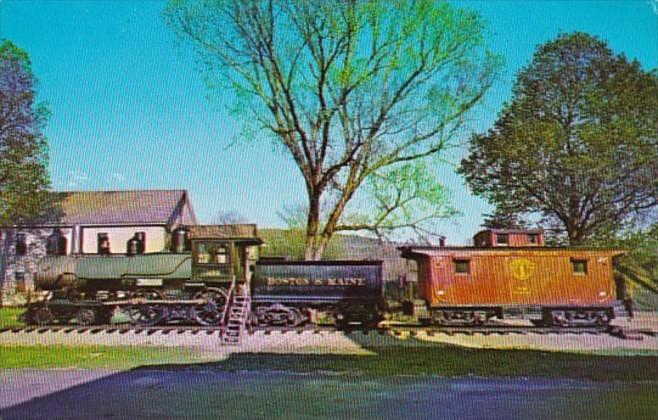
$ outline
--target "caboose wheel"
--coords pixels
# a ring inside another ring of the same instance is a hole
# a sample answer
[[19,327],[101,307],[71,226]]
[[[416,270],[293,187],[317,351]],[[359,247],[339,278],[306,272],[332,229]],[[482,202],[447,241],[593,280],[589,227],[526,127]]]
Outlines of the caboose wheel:
[[595,324],[600,326],[607,325],[611,322],[611,319],[609,315],[606,311],[597,311],[595,320]]
[[85,326],[93,325],[96,321],[97,317],[96,311],[92,308],[86,307],[82,307],[77,311],[76,318],[79,324]]
[[218,288],[208,288],[207,290],[197,293],[194,297],[194,299],[204,299],[205,303],[191,308],[190,317],[199,324],[203,326],[215,326],[222,323],[225,309],[228,299],[228,294],[224,289]]

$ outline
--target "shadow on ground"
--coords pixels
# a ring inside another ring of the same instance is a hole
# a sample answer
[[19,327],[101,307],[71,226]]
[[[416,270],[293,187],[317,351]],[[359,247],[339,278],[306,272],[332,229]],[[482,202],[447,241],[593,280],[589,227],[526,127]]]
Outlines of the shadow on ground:
[[[405,418],[411,417],[426,418],[442,417],[459,418],[651,418],[658,410],[658,356],[620,357],[514,350],[490,350],[468,349],[451,345],[385,336],[374,337],[356,332],[347,336],[366,351],[366,355],[254,353],[233,353],[224,360],[189,364],[155,364],[115,373],[9,407],[0,411],[0,418],[179,418],[183,417],[230,418],[306,418],[310,417]],[[47,383],[55,371],[35,370],[22,372],[27,387],[32,380]]]

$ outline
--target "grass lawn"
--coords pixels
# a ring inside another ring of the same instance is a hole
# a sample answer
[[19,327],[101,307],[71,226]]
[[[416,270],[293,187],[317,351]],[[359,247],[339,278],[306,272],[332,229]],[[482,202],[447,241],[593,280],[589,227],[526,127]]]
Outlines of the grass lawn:
[[488,377],[501,377],[518,376],[582,379],[601,381],[658,381],[658,356],[596,356],[581,354],[549,352],[526,350],[475,350],[446,345],[442,348],[438,347],[399,348],[393,347],[377,349],[377,354],[372,356],[268,354],[234,354],[224,361],[210,364],[214,367],[225,370],[278,370],[300,372],[312,372],[317,371],[340,372],[347,376],[353,375],[380,376],[410,375],[415,376],[431,375],[454,377],[470,375]]
[[19,316],[25,312],[25,309],[21,307],[4,307],[0,309],[0,328],[15,327],[24,325],[24,323],[19,320]]
[[255,353],[235,353],[220,361],[210,353],[199,353],[191,349],[182,349],[158,347],[100,346],[0,346],[0,358],[2,368],[93,368],[126,369],[143,367],[163,369],[204,369],[226,371],[248,370],[253,371],[286,371],[303,373],[322,372],[347,377],[387,377],[403,375],[419,376],[430,375],[453,377],[470,375],[488,377],[507,377],[514,376],[583,379],[602,381],[658,381],[658,356],[594,356],[582,354],[547,352],[524,350],[475,350],[446,345],[432,347],[399,347],[377,348],[375,355],[326,355]]
[[14,346],[0,345],[0,368],[8,369],[25,368],[69,368],[114,369],[121,370],[134,368],[140,366],[159,365],[165,363],[175,364],[200,362],[198,361],[205,360],[190,349],[182,349],[163,347],[111,346]]

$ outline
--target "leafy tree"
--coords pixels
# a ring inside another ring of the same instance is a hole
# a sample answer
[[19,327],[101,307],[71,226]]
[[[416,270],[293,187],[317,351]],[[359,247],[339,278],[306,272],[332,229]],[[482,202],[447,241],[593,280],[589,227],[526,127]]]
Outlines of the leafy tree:
[[0,45],[0,226],[6,226],[41,215],[44,209],[45,193],[49,185],[47,169],[47,143],[41,129],[47,115],[45,107],[35,103],[35,80],[27,53],[5,39]]
[[498,207],[493,213],[484,215],[484,220],[481,226],[487,229],[525,229],[529,227],[527,222],[519,217],[519,215],[515,213],[506,212]]
[[542,215],[544,223],[550,226],[559,225],[571,244],[581,243],[603,232],[617,231],[635,217],[658,205],[658,78],[656,74],[643,71],[637,61],[629,61],[622,55],[615,55],[603,41],[584,33],[563,34],[538,48],[531,63],[519,73],[513,88],[513,98],[503,109],[493,128],[486,133],[473,136],[469,155],[463,161],[460,170],[475,193],[486,198],[504,213],[534,213]]
[[[165,12],[168,22],[198,53],[209,87],[224,95],[227,87],[235,94],[235,107],[251,128],[268,132],[295,162],[305,182],[307,201],[305,258],[319,260],[334,232],[357,229],[344,216],[350,213],[348,206],[363,186],[405,176],[411,163],[437,155],[453,143],[467,113],[480,99],[490,85],[499,60],[484,48],[483,23],[475,13],[431,0],[406,1],[224,0],[200,2],[189,0],[171,0]],[[415,204],[415,200],[396,200],[397,195],[382,192],[377,200],[378,211],[362,210],[357,223],[360,230],[380,231],[384,228],[414,223],[382,222],[378,216],[392,217]],[[434,194],[441,189],[435,179],[430,185],[417,183],[412,186],[426,188],[411,194],[420,197]],[[428,214],[424,213],[418,219],[426,222]]]

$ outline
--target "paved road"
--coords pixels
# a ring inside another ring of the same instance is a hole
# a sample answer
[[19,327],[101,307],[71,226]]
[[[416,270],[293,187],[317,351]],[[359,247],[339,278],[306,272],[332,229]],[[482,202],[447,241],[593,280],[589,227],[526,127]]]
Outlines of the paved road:
[[217,418],[455,418],[481,419],[498,418],[531,418],[535,420],[547,418],[655,418],[658,411],[658,384],[609,384],[584,381],[514,378],[503,379],[416,377],[370,378],[356,376],[315,373],[311,374],[296,374],[281,372],[230,372],[196,368],[192,369],[164,370],[139,369],[125,372],[114,372],[95,370],[42,370],[0,371],[0,419],[49,418],[186,418],[194,417]]

